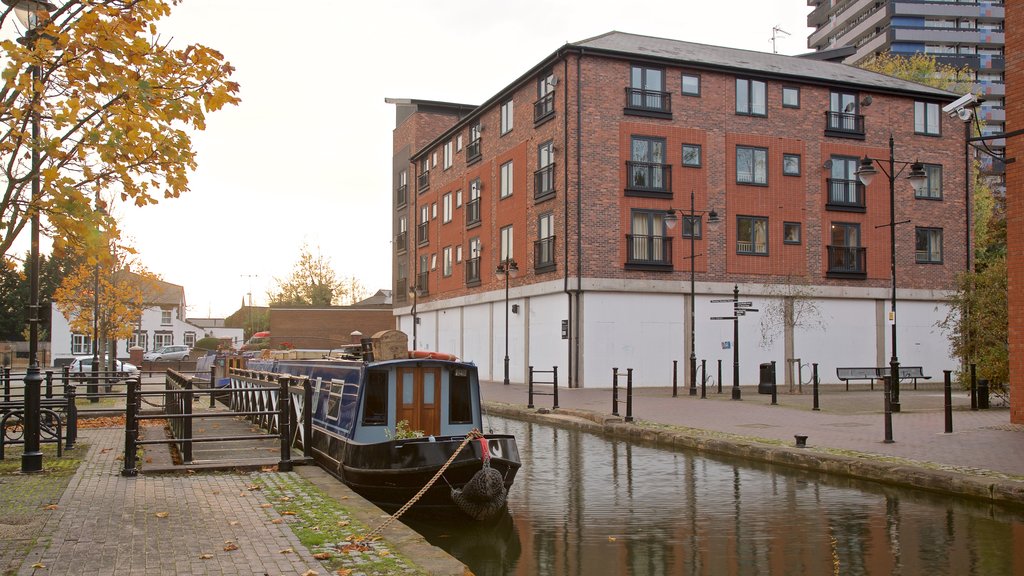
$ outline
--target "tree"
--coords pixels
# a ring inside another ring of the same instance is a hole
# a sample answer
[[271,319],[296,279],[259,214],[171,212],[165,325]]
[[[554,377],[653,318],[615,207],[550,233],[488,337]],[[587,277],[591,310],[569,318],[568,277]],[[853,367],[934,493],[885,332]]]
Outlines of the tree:
[[904,56],[886,52],[873,55],[859,65],[864,69],[941,89],[960,93],[968,91],[973,88],[974,79],[973,72],[968,66],[958,67],[939,63],[934,56],[923,53],[916,53],[910,56]]
[[792,366],[788,359],[797,358],[794,343],[795,330],[822,330],[825,326],[813,291],[806,283],[806,278],[789,277],[785,282],[769,285],[767,296],[773,297],[761,305],[761,347],[766,349],[771,346],[780,335],[784,336],[786,363],[784,369],[785,381],[791,393],[794,385]]
[[286,306],[329,306],[337,304],[348,304],[365,297],[365,289],[354,276],[346,280],[339,280],[331,264],[330,259],[322,255],[318,247],[315,256],[306,243],[300,248],[299,260],[295,263],[291,276],[284,280],[275,277],[276,289],[268,292],[268,300],[271,305]]
[[[27,253],[21,270],[11,267],[0,267],[0,340],[26,340],[25,334],[28,327],[29,284],[27,279],[29,274]],[[44,254],[40,259],[41,339],[46,340],[45,330],[49,326],[50,312],[49,304],[53,294],[67,274],[79,265],[80,259],[77,255],[66,253],[61,255],[47,258]],[[9,263],[14,264],[14,260],[10,258]]]
[[[42,215],[43,232],[51,236],[58,254],[71,241],[100,225],[114,231],[113,220],[102,211],[111,197],[142,206],[175,197],[188,190],[188,172],[197,166],[189,131],[205,129],[206,114],[238,101],[238,85],[228,80],[234,70],[216,50],[197,44],[174,50],[157,35],[156,21],[168,15],[178,0],[66,0],[51,15],[41,12],[41,24],[23,45],[10,39],[0,42],[5,62],[0,81],[0,202],[0,255],[5,257],[35,212]],[[0,27],[14,17],[12,8],[5,5],[0,13]],[[38,117],[40,138],[32,138],[33,111]],[[41,193],[33,198],[30,183],[39,176]],[[30,160],[33,150],[40,155],[37,167]]]

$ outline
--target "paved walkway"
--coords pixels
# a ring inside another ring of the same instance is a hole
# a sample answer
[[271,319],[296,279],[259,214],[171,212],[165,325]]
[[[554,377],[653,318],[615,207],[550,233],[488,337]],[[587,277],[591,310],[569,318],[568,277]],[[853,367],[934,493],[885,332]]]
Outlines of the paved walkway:
[[[673,397],[671,388],[639,388],[634,390],[632,412],[635,419],[713,431],[750,438],[761,438],[792,443],[796,434],[806,435],[808,445],[904,458],[966,470],[977,469],[1024,477],[1024,450],[1017,449],[1024,441],[1024,425],[1010,425],[1009,409],[1005,408],[971,411],[969,394],[954,390],[953,433],[945,434],[944,396],[941,383],[921,384],[916,392],[906,384],[900,389],[901,412],[892,414],[892,443],[884,443],[883,397],[880,384],[871,391],[862,386],[847,392],[843,386],[825,386],[819,396],[820,411],[812,411],[813,398],[807,385],[803,394],[778,393],[778,405],[770,405],[771,395],[758,394],[755,386],[742,386],[741,401],[732,401],[729,385],[720,396],[715,388],[707,388],[707,399],[689,395],[689,389],[679,386],[677,397]],[[612,414],[612,391],[608,389],[559,389],[559,406]],[[481,384],[483,400],[526,406],[528,402],[528,387],[523,384],[503,385],[499,382],[486,382]],[[553,400],[550,396],[534,396],[534,407],[551,409]],[[625,389],[620,388],[618,413],[625,417]],[[551,387],[538,386],[538,390],[550,391]]]

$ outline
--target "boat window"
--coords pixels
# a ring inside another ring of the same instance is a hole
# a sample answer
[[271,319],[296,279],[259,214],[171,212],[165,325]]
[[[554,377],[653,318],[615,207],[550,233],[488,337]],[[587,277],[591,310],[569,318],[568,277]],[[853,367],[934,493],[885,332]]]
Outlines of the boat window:
[[359,387],[358,380],[354,382],[345,382],[344,385],[339,418],[339,426],[345,430],[350,430],[355,422],[356,413],[356,407],[358,403],[358,393]]
[[341,399],[343,383],[337,382],[332,384],[327,410],[327,416],[328,420],[337,421],[339,412],[338,409]]
[[321,421],[325,418],[329,395],[330,383],[324,381],[320,378],[317,378],[317,396],[314,403],[316,410],[314,418]]
[[388,374],[384,371],[375,371],[371,370],[368,374],[365,392],[362,425],[387,425],[388,388]]
[[432,406],[435,402],[435,373],[425,371],[423,374],[423,404],[427,406]]
[[472,411],[472,393],[470,384],[469,373],[465,368],[456,368],[450,372],[449,395],[450,395],[449,408],[449,418],[451,424],[459,424],[472,423],[473,416]]

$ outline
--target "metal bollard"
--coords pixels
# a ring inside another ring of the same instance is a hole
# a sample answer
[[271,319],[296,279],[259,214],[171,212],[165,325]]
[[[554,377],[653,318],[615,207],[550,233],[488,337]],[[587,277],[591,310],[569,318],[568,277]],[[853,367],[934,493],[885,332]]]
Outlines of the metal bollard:
[[45,373],[45,399],[53,399],[53,371],[48,369]]
[[192,377],[185,381],[185,386],[183,391],[179,395],[183,418],[182,433],[180,447],[183,463],[190,464],[193,460],[193,409]]
[[553,366],[553,372],[552,370],[553,378],[553,409],[556,410],[559,408],[558,391],[558,387],[557,366]]
[[632,409],[632,368],[627,368],[627,386],[626,409],[626,415],[623,421],[629,422],[633,422]]
[[279,382],[278,415],[278,432],[280,436],[280,446],[281,450],[278,470],[282,472],[288,472],[293,470],[292,466],[290,448],[291,430],[290,391],[291,377],[286,376],[281,378]]
[[986,379],[978,379],[978,407],[981,409],[989,409],[989,381]]
[[126,396],[126,416],[125,437],[122,476],[129,477],[135,477],[138,473],[136,462],[137,440],[137,431],[138,425],[136,408],[139,392],[139,381],[134,379],[128,381]]
[[945,433],[953,433],[952,407],[951,370],[944,370],[944,400],[945,422]]
[[612,416],[619,416],[618,409],[618,367],[613,367],[612,407]]
[[534,368],[531,364],[528,368],[528,403],[527,408],[532,410],[535,406],[533,400],[534,393],[533,388],[534,374],[533,376]]
[[974,411],[978,410],[978,401],[976,371],[976,364],[972,363],[970,366],[970,390],[971,410]]
[[771,391],[771,405],[777,405],[777,401],[776,364],[776,360],[771,361],[772,368]]
[[672,397],[677,397],[677,367],[678,361],[673,359],[672,380]]
[[722,360],[720,359],[718,360],[717,381],[717,393],[722,395]]
[[818,367],[818,363],[813,363],[812,380],[813,384],[812,388],[813,396],[813,411],[819,411],[819,390]]
[[73,448],[77,440],[77,418],[76,387],[66,380],[64,382],[64,393],[66,402],[65,415],[67,421],[66,430],[66,440],[65,449],[69,450]]
[[701,398],[706,400],[706,381],[707,377],[706,372],[706,359],[701,359]]

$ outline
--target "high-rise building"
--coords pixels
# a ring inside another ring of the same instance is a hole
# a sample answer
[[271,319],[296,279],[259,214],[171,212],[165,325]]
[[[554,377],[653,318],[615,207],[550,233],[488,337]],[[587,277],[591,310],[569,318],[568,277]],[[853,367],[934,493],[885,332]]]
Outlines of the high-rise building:
[[[1004,44],[1004,2],[995,0],[808,0],[808,5],[814,8],[807,18],[808,26],[815,29],[808,38],[808,47],[818,51],[835,51],[842,62],[855,65],[876,54],[887,52],[906,56],[923,53],[934,56],[939,63],[960,67],[966,66],[974,73],[975,93],[985,99],[978,111],[978,118],[983,121],[982,134],[988,136],[1005,133],[1006,116],[1004,100],[1006,94]],[[996,154],[983,153],[978,155],[983,171],[992,174],[1003,174],[1004,164],[998,159],[1005,147],[1005,138],[985,141]]]

